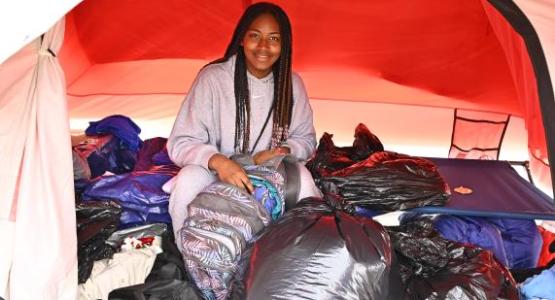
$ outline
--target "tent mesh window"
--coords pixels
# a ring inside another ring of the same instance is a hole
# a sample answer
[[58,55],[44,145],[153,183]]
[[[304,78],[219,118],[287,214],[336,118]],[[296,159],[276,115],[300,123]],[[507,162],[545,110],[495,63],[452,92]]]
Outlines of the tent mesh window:
[[510,115],[494,113],[471,111],[455,109],[452,135],[449,153],[449,158],[478,159],[487,159],[496,160],[498,159],[504,136],[510,119]]

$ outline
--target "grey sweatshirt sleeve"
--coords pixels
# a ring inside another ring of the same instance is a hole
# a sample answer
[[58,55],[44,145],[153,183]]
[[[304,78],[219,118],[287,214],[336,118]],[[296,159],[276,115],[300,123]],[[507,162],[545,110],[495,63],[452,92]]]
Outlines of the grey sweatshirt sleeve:
[[219,152],[216,146],[211,144],[209,139],[212,128],[213,110],[213,93],[210,80],[209,72],[203,69],[198,74],[188,94],[185,98],[178,113],[172,130],[167,143],[168,152],[171,159],[175,164],[181,167],[190,164],[198,165],[208,169],[208,161],[210,157]]
[[294,73],[292,78],[294,103],[290,128],[289,131],[289,136],[286,142],[291,151],[291,154],[301,160],[306,160],[311,156],[315,149],[316,143],[316,136],[313,121],[313,112],[302,80],[298,75]]

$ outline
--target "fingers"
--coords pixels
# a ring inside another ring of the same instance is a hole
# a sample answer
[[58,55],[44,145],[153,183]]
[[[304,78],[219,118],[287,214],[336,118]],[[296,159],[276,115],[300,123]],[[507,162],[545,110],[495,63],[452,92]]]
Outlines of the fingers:
[[249,178],[247,176],[247,178],[246,182],[242,182],[244,183],[244,186],[249,193],[252,194],[254,190],[254,188]]
[[268,157],[272,155],[272,154],[271,150],[265,150],[258,152],[253,158],[254,162],[258,165],[262,163],[268,159]]
[[250,193],[254,192],[254,188],[250,180],[242,168],[241,170],[237,170],[228,176],[226,176],[220,177],[220,181],[228,183],[231,184]]
[[[216,164],[219,178],[222,182],[228,183],[243,189],[252,194],[254,190],[254,188],[250,180],[242,167],[237,163],[231,160],[226,159],[225,164]],[[260,157],[261,156],[265,156],[265,153],[261,153]]]
[[286,147],[278,147],[274,149],[274,152],[278,155],[286,155],[290,153],[290,149]]
[[241,174],[236,174],[238,175],[235,181],[236,183],[235,185],[240,188],[247,191],[248,193],[252,194],[252,193],[254,190],[254,188],[250,180],[246,174],[247,173],[242,172]]

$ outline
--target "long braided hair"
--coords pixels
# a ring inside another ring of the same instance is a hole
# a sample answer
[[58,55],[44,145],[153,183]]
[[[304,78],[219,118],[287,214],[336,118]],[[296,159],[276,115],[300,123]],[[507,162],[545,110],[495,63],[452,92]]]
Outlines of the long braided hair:
[[234,33],[225,53],[224,57],[210,63],[211,64],[224,62],[236,54],[236,59],[234,79],[234,88],[236,104],[235,137],[235,153],[249,153],[250,133],[250,104],[246,62],[243,47],[241,43],[250,24],[260,15],[268,14],[274,17],[279,25],[281,39],[281,55],[272,67],[274,82],[274,93],[272,105],[273,117],[271,148],[277,147],[288,138],[288,132],[291,118],[293,102],[291,66],[292,46],[292,40],[291,25],[288,16],[279,6],[269,3],[261,2],[249,6],[243,14],[236,27]]

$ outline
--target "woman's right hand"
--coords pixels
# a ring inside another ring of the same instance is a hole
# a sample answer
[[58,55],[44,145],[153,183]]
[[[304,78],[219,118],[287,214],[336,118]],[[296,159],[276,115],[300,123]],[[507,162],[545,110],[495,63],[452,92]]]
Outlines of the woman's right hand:
[[241,166],[236,162],[230,159],[223,155],[218,153],[213,155],[209,160],[208,167],[212,170],[216,171],[220,180],[223,182],[234,185],[242,189],[246,189],[250,193],[252,193],[254,189],[250,180],[245,172]]

